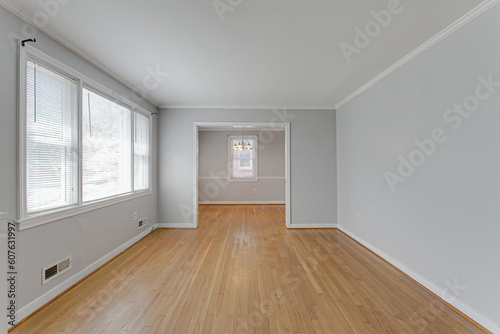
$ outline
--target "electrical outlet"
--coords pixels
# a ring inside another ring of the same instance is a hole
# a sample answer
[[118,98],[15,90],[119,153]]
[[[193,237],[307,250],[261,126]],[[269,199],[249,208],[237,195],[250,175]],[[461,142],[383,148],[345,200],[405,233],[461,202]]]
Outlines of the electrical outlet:
[[137,214],[137,212],[134,212],[134,221],[136,221],[138,217]]
[[356,215],[357,219],[360,220],[360,212],[358,211]]
[[254,188],[254,193],[257,193],[257,188]]

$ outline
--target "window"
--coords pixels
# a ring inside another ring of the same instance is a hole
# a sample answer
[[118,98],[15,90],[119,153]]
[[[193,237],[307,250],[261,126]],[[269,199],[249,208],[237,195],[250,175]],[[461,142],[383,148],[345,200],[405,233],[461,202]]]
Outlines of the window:
[[34,226],[82,212],[150,193],[150,157],[151,117],[147,111],[30,46],[21,47],[20,74],[20,149],[19,156],[21,171],[19,178],[19,223]]
[[251,149],[244,148],[240,150],[233,150],[232,148],[242,142],[242,136],[229,136],[229,174],[231,180],[247,180],[253,181],[257,179],[257,167],[258,143],[257,136],[247,136],[243,137],[244,144],[249,144],[253,148]]
[[131,188],[131,110],[116,103],[105,97],[91,91],[83,87],[83,103],[82,113],[83,117],[82,138],[82,166],[83,202],[87,202],[110,197],[130,192]]
[[78,160],[77,121],[77,85],[74,80],[30,60],[27,61],[26,86],[26,207],[27,213],[34,213],[75,204],[78,200],[78,176],[77,172]]
[[139,113],[135,113],[134,149],[134,190],[139,190],[149,188],[149,162],[150,158],[149,151],[150,124],[149,119]]

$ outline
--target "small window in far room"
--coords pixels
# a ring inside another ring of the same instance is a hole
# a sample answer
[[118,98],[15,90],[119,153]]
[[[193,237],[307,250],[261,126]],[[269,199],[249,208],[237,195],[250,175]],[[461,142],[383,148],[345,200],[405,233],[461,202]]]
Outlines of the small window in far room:
[[243,137],[239,136],[229,136],[229,174],[231,180],[252,181],[257,180],[257,170],[258,140],[258,136],[247,136]]

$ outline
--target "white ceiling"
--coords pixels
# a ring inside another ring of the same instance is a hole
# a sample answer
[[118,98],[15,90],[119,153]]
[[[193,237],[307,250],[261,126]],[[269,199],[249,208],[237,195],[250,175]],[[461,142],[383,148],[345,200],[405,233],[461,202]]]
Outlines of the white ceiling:
[[[149,99],[156,105],[190,107],[269,107],[306,108],[332,108],[344,98],[480,4],[482,0],[400,0],[401,12],[392,16],[391,22],[381,30],[359,54],[354,54],[349,64],[340,49],[340,42],[354,44],[355,26],[362,28],[373,19],[371,10],[380,11],[399,0],[215,0],[192,1],[180,0],[54,0],[61,3],[59,10],[49,21],[46,28],[74,44],[85,53],[133,86],[142,86],[149,67],[170,75],[160,77],[162,83],[148,92]],[[16,0],[15,4],[31,16],[42,9],[39,0]],[[233,9],[223,14],[224,20],[220,19],[213,5],[218,2]],[[152,86],[154,82],[149,78],[147,85]]]

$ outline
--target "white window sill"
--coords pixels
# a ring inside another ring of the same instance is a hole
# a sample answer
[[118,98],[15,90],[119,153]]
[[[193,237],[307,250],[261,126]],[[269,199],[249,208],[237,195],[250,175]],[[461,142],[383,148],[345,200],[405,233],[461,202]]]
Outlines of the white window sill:
[[70,217],[77,215],[123,202],[142,197],[147,196],[152,194],[151,188],[143,191],[132,194],[128,194],[109,199],[81,205],[76,207],[66,208],[48,213],[44,213],[39,215],[24,218],[16,221],[19,231],[24,230],[49,223]]

